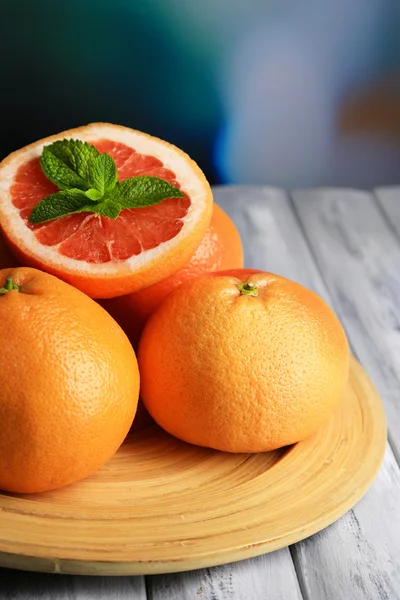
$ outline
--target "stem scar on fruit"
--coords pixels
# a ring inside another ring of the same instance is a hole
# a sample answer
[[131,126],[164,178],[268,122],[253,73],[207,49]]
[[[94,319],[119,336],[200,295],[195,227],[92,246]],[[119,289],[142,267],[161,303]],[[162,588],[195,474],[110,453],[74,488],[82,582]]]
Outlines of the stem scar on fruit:
[[246,282],[238,284],[237,285],[241,295],[258,296],[258,292],[253,282]]
[[10,276],[6,278],[6,281],[4,287],[0,287],[0,295],[5,295],[7,292],[12,291],[19,291],[19,286],[14,283],[12,277]]

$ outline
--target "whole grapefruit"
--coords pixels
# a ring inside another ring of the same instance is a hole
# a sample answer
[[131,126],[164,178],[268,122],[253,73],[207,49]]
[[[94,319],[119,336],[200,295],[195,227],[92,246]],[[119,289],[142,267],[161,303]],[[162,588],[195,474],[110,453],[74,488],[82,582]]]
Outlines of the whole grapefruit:
[[0,347],[0,490],[24,493],[48,491],[81,480],[96,470],[112,457],[127,435],[136,411],[139,389],[139,375],[135,354],[125,334],[113,319],[95,302],[78,290],[53,276],[34,269],[22,267],[0,270],[0,333],[2,340]]
[[296,283],[274,274],[245,270],[237,270],[202,277],[186,284],[170,294],[146,324],[139,346],[138,358],[141,375],[141,396],[148,411],[158,424],[170,433],[187,442],[229,452],[263,452],[298,442],[311,435],[326,421],[341,399],[347,384],[349,369],[349,350],[346,336],[335,314],[318,295]]

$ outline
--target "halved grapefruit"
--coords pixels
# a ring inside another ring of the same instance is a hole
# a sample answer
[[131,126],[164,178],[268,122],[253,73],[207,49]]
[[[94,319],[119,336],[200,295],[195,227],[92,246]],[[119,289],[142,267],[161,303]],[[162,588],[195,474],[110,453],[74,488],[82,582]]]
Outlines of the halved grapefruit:
[[[9,155],[0,165],[0,225],[9,246],[22,263],[51,273],[70,283],[94,298],[108,298],[130,293],[158,282],[173,274],[187,262],[195,251],[206,231],[211,218],[213,201],[210,187],[202,171],[183,151],[164,141],[125,127],[104,123],[95,123],[63,132],[36,142]],[[80,139],[95,145],[98,150],[110,154],[116,162],[119,180],[139,175],[148,175],[161,178],[180,188],[185,198],[171,198],[149,207],[123,210],[116,220],[90,213],[79,213],[36,225],[29,222],[31,211],[38,202],[58,189],[44,176],[39,163],[39,158],[45,145],[66,138]]]

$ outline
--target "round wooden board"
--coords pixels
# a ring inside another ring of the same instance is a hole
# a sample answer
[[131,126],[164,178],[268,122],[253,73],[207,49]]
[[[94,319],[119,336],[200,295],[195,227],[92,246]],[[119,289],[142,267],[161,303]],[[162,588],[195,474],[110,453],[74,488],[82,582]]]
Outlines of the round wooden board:
[[278,549],[307,537],[330,524],[352,507],[363,495],[375,477],[384,455],[386,442],[386,422],[383,408],[377,393],[360,365],[352,358],[349,387],[339,410],[316,436],[291,447],[259,455],[227,454],[182,443],[153,426],[131,435],[111,461],[93,476],[83,482],[54,492],[31,496],[0,494],[0,565],[38,571],[83,574],[149,574],[196,569],[243,559]]

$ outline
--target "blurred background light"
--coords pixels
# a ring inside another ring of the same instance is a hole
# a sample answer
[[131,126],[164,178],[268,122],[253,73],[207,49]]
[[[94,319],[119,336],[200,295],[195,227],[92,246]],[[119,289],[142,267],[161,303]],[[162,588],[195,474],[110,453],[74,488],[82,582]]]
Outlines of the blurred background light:
[[212,182],[262,184],[290,187],[329,185],[369,186],[400,183],[400,3],[396,0],[280,0],[147,0],[143,3],[132,0],[72,0],[62,4],[51,0],[3,0],[0,27],[0,47],[3,59],[1,95],[0,152],[2,156],[40,137],[91,121],[102,120],[124,124],[164,138],[182,147],[198,162]]

